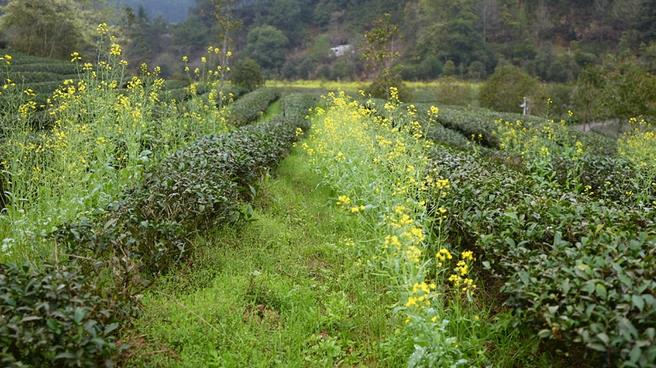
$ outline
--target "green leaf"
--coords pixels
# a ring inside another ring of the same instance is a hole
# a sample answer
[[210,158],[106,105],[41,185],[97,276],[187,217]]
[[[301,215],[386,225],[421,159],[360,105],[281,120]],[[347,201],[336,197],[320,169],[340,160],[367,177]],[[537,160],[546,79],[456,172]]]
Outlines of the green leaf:
[[640,347],[636,346],[634,346],[630,353],[629,358],[632,363],[637,363],[640,359],[641,355],[641,351]]
[[644,308],[644,300],[641,296],[637,295],[632,295],[632,297],[631,297],[633,305],[639,309],[642,312]]
[[605,333],[599,333],[598,335],[597,333],[597,338],[600,340],[607,346],[609,345],[609,338],[607,334]]
[[83,320],[87,313],[87,312],[86,308],[78,307],[76,307],[74,312],[74,316],[73,318],[75,322],[75,323],[80,324],[82,320]]
[[588,347],[592,349],[600,352],[604,352],[607,350],[605,346],[597,343],[588,343],[587,346]]
[[598,296],[603,299],[606,299],[607,297],[607,292],[606,287],[602,284],[600,283],[596,285],[595,291],[597,295]]

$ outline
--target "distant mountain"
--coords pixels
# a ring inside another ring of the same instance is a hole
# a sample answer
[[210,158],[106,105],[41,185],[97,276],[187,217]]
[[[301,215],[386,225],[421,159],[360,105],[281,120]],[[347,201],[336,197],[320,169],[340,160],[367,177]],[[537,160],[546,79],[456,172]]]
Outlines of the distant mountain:
[[150,18],[155,18],[161,16],[168,21],[173,23],[177,23],[185,20],[188,14],[188,9],[196,2],[193,0],[115,0],[118,7],[119,6],[129,6],[136,10],[142,5]]

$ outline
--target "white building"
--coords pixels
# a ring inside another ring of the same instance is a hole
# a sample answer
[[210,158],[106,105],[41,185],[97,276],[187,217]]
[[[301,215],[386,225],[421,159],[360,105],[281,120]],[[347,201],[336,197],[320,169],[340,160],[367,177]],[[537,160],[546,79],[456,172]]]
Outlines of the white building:
[[344,45],[339,45],[331,48],[331,50],[332,56],[339,57],[346,55],[350,53],[353,53],[354,49],[353,50],[353,45],[349,44],[342,44]]

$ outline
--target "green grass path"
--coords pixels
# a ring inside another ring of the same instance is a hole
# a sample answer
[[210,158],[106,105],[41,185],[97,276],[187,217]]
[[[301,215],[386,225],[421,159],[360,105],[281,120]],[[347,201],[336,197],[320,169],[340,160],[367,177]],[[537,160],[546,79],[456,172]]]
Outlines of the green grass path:
[[144,297],[144,314],[135,324],[130,336],[134,354],[129,361],[129,366],[168,367],[241,367],[402,366],[402,362],[394,359],[395,352],[385,352],[379,342],[394,334],[390,319],[390,310],[383,283],[365,272],[358,262],[356,251],[350,240],[367,238],[367,227],[356,218],[340,211],[334,205],[334,194],[319,185],[319,181],[300,153],[296,152],[283,162],[276,172],[275,178],[264,179],[255,202],[252,221],[237,229],[220,229],[197,240],[195,253],[189,266],[159,281]]
[[266,121],[279,114],[281,111],[282,106],[281,103],[282,98],[278,98],[278,99],[269,105],[262,115],[258,120],[258,122],[261,122]]

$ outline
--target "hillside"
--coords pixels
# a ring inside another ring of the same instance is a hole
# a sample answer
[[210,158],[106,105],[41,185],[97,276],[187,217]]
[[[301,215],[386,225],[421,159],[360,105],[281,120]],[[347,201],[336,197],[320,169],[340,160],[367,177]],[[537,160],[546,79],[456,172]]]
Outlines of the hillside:
[[[359,56],[362,48],[362,35],[377,18],[388,12],[400,29],[395,45],[400,55],[398,70],[407,79],[430,79],[445,73],[480,79],[490,74],[499,63],[510,62],[547,81],[567,82],[575,79],[581,69],[608,53],[624,52],[656,59],[656,3],[648,0],[581,1],[493,0],[478,1],[468,0],[450,1],[380,0],[345,1],[341,0],[260,0],[256,1],[237,1],[228,9],[241,23],[239,30],[233,33],[235,47],[240,54],[254,57],[270,74],[290,78],[308,78],[349,79],[363,76],[364,63]],[[179,46],[165,47],[156,54],[174,53],[174,49],[192,50],[213,42],[214,35],[221,33],[214,24],[212,5],[206,1],[197,1],[186,21],[169,29]],[[355,53],[336,56],[330,48],[350,44]],[[156,9],[163,2],[150,2],[147,9]],[[183,4],[177,4],[179,11]]]
[[[448,75],[472,79],[486,79],[500,64],[513,63],[545,82],[569,82],[575,80],[583,69],[607,59],[609,54],[625,54],[639,57],[648,68],[656,71],[656,2],[649,0],[546,1],[542,0],[437,0],[431,1],[409,0],[239,0],[222,2],[226,6],[218,13],[238,23],[229,33],[230,43],[236,57],[251,57],[259,63],[270,77],[293,79],[361,79],[368,76],[367,66],[363,59],[363,34],[378,19],[388,12],[399,29],[394,41],[394,51],[399,54],[394,68],[405,80],[425,80]],[[115,10],[112,23],[121,28],[127,40],[127,52],[132,60],[160,64],[167,75],[181,69],[180,57],[198,55],[210,44],[221,44],[224,32],[216,20],[213,2],[208,0],[165,1],[161,0],[115,0],[109,3]],[[85,13],[79,24],[88,22],[90,8],[82,12],[75,10],[58,13],[66,16],[43,29],[62,24],[77,27],[61,45],[42,47],[33,39],[24,48],[32,53],[64,57],[74,50],[88,48],[89,31],[65,20]],[[16,27],[15,22],[4,33],[10,44],[26,43],[11,29]],[[134,7],[130,14],[122,10],[122,4]],[[54,3],[59,0],[48,0],[42,4]],[[32,18],[25,25],[36,24]],[[334,53],[337,49],[350,51]],[[140,5],[146,11],[139,13]],[[13,0],[22,4],[26,0]]]
[[146,14],[151,18],[162,17],[169,22],[175,23],[183,21],[187,17],[189,8],[194,4],[194,0],[178,0],[174,1],[154,0],[114,0],[117,7],[121,7],[128,6],[132,8],[136,11],[142,6],[146,11]]

